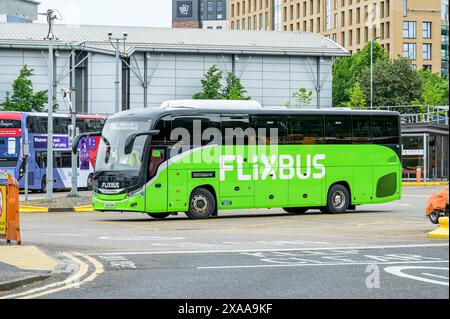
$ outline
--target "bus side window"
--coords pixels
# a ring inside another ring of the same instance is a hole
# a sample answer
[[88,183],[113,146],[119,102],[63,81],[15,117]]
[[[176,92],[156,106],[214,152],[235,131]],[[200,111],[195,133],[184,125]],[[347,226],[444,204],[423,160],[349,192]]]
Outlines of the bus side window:
[[[280,145],[288,143],[288,131],[287,127],[286,116],[260,115],[252,116],[252,121],[258,135],[258,145]],[[270,134],[273,132],[275,134]]]
[[164,117],[157,122],[154,128],[154,130],[158,130],[161,132],[157,135],[152,137],[152,145],[157,145],[155,146],[164,145],[168,145],[173,144],[171,141],[171,137],[170,137],[172,129],[172,118],[170,117]]
[[373,134],[373,138],[374,144],[400,144],[400,134],[399,121],[398,117],[392,116],[373,116],[372,119]]
[[325,128],[326,132],[325,137],[326,135],[326,144],[352,144],[352,133],[351,120],[351,116],[336,115],[327,115],[325,118],[326,123]]
[[222,130],[222,134],[223,138],[222,143],[229,146],[236,145],[249,145],[249,138],[255,140],[256,145],[256,136],[254,128],[250,124],[248,115],[221,115]]
[[323,144],[324,138],[324,120],[323,116],[319,115],[300,115],[298,116],[288,116],[288,121],[286,122],[290,124],[289,133],[289,144],[302,144],[306,145]]
[[368,144],[372,143],[371,117],[369,116],[352,116],[353,134],[353,144]]

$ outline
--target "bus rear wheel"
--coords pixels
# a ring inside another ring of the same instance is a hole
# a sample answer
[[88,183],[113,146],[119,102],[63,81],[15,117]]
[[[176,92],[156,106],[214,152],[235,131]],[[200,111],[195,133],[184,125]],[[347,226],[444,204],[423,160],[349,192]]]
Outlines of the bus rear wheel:
[[290,214],[303,214],[307,212],[309,208],[305,207],[296,207],[292,208],[293,207],[289,208],[283,208],[284,211]]
[[155,219],[164,219],[170,216],[172,214],[168,213],[147,213],[147,215]]
[[46,176],[44,176],[41,181],[41,187],[40,192],[42,193],[46,193],[47,191],[47,189]]
[[327,202],[327,206],[320,209],[322,213],[330,214],[334,214],[345,213],[348,209],[350,205],[350,198],[349,193],[346,187],[340,184],[336,184],[331,187],[328,193]]
[[199,188],[194,190],[190,198],[189,211],[185,214],[191,219],[206,219],[213,215],[216,211],[216,201],[214,195],[208,190],[204,188]]

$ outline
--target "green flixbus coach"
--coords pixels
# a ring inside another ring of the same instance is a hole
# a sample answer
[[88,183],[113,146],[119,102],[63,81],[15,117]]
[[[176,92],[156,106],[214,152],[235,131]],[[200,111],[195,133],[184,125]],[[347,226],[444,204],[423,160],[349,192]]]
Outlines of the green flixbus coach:
[[154,218],[164,218],[183,211],[190,219],[201,219],[217,215],[219,210],[283,208],[287,213],[300,214],[314,208],[326,213],[339,213],[355,209],[357,205],[390,202],[401,198],[401,152],[400,117],[398,113],[382,111],[355,111],[347,109],[312,110],[265,108],[252,101],[186,101],[167,101],[158,108],[139,109],[118,113],[107,120],[101,136],[94,177],[93,208],[98,211],[124,211],[145,213]]

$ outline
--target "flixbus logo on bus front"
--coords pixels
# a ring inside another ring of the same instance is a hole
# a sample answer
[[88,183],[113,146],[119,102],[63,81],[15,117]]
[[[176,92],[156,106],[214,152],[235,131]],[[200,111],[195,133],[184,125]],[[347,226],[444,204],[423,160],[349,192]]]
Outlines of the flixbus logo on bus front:
[[227,172],[234,172],[237,168],[237,177],[239,181],[254,180],[262,180],[273,179],[290,180],[296,178],[303,180],[310,179],[323,179],[326,174],[326,167],[320,162],[327,158],[324,154],[311,155],[309,154],[305,156],[299,155],[294,156],[290,155],[254,156],[251,165],[250,173],[244,171],[244,165],[245,161],[243,156],[235,155],[226,155],[220,157],[220,180],[225,182]]

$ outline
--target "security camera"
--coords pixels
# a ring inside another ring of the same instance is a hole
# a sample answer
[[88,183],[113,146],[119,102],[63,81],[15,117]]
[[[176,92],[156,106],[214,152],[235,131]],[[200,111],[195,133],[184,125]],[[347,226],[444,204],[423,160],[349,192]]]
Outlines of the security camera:
[[113,33],[112,32],[108,32],[108,36],[111,37],[112,37]]
[[124,33],[123,35],[125,39],[126,38],[128,37],[128,33]]

